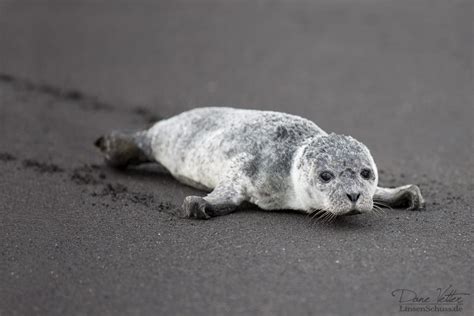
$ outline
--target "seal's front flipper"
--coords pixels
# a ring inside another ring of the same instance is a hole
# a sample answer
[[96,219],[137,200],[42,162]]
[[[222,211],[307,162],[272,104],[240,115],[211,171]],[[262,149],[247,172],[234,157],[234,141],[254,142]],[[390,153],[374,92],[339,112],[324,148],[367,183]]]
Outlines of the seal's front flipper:
[[115,168],[124,168],[130,165],[136,165],[152,161],[151,156],[151,148],[149,138],[145,132],[130,133],[118,132],[116,131],[99,138],[94,142],[95,146],[99,148],[104,155],[106,163]]
[[235,211],[238,206],[230,203],[216,204],[212,204],[201,197],[195,196],[189,196],[185,198],[182,208],[184,213],[184,217],[188,218],[199,219],[209,219],[212,217],[226,215]]
[[397,208],[404,208],[408,210],[415,210],[424,208],[425,202],[421,194],[419,187],[415,185],[406,185],[401,187],[393,188],[385,188],[377,187],[375,194],[373,199],[375,204],[378,202],[383,206],[387,206]]
[[186,197],[182,206],[182,209],[184,213],[184,217],[198,219],[208,219],[212,217],[220,216],[229,214],[235,211],[237,208],[244,200],[243,196],[239,194],[233,188],[229,188],[218,186],[217,188],[205,197],[191,196]]

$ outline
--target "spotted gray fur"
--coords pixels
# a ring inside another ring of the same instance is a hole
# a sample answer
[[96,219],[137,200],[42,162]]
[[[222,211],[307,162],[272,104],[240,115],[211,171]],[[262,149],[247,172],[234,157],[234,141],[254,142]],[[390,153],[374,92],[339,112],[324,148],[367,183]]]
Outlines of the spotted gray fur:
[[[106,161],[117,167],[152,161],[158,162],[170,171],[173,176],[186,184],[211,191],[206,197],[187,197],[183,205],[183,211],[187,217],[204,218],[226,214],[245,201],[253,203],[266,210],[292,209],[308,212],[322,211],[337,215],[372,212],[374,198],[380,203],[396,205],[404,198],[412,209],[421,208],[424,202],[416,186],[406,186],[394,191],[377,187],[378,181],[377,167],[367,147],[350,136],[328,134],[311,121],[297,116],[277,112],[223,108],[198,108],[158,122],[148,130],[133,134],[113,133],[100,138],[95,144],[105,153]],[[321,175],[325,171],[334,176],[330,181],[323,181]],[[366,179],[360,175],[365,168],[371,171],[370,177]]]

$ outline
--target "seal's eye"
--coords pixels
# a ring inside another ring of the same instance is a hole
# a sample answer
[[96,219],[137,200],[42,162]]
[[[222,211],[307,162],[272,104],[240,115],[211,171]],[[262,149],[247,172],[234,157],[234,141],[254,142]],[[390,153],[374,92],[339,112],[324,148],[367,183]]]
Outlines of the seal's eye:
[[324,182],[327,182],[331,181],[334,177],[334,175],[330,172],[328,171],[324,171],[319,174],[319,178]]
[[367,180],[371,179],[372,175],[372,171],[369,169],[363,169],[360,174],[361,174],[362,178],[366,179]]

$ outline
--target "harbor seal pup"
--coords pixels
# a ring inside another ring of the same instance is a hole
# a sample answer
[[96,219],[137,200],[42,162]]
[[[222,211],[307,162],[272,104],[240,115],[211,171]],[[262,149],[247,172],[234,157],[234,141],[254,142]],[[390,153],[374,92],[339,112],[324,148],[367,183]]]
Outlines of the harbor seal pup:
[[204,219],[227,214],[233,211],[244,202],[250,202],[265,210],[291,209],[331,218],[341,215],[375,212],[378,206],[403,207],[414,210],[423,207],[424,201],[417,185],[407,185],[396,188],[378,188],[378,173],[376,165],[367,147],[352,137],[333,133],[328,134],[311,121],[298,116],[277,112],[215,107],[194,109],[164,120],[159,121],[147,130],[134,133],[114,132],[99,138],[95,144],[103,153],[108,164],[118,168],[149,162],[157,162],[163,166],[178,180],[193,187],[209,191],[206,197],[190,196],[185,198],[182,208],[186,217]]

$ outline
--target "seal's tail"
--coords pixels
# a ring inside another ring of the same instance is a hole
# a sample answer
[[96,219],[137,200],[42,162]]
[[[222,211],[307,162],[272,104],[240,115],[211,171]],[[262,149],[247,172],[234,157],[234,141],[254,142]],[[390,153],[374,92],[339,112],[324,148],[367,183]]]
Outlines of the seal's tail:
[[125,168],[129,165],[136,165],[152,161],[151,152],[151,146],[149,138],[146,131],[130,133],[115,131],[99,138],[93,143],[104,155],[105,160],[107,164],[115,168]]

